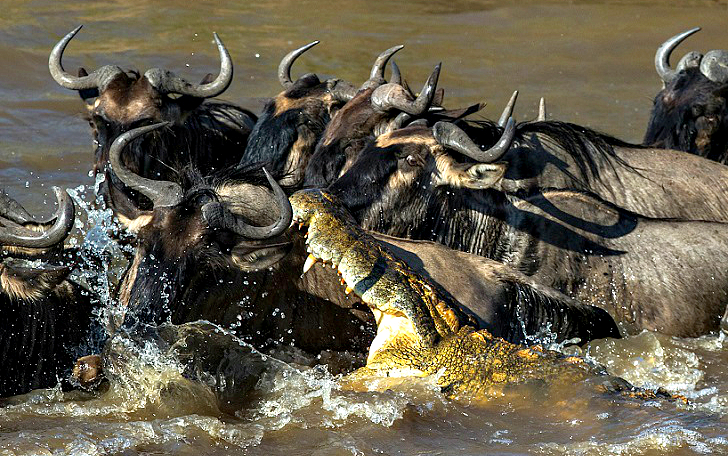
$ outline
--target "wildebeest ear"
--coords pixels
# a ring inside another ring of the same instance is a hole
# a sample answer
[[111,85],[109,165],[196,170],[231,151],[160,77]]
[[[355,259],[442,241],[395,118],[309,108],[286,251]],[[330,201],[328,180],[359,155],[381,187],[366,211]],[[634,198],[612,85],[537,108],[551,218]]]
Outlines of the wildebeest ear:
[[491,188],[503,177],[507,169],[507,164],[502,162],[500,163],[481,163],[469,166],[466,171],[468,178],[463,181],[464,185],[469,188],[480,189]]
[[64,266],[45,266],[41,268],[30,268],[6,263],[2,268],[2,272],[0,272],[0,287],[4,293],[14,299],[29,301],[38,300],[48,295],[51,291],[65,280],[70,272],[71,268]]
[[452,164],[444,170],[440,172],[440,178],[439,185],[448,185],[461,188],[480,189],[492,188],[502,179],[508,167],[507,163],[501,162],[496,163],[464,163]]
[[211,73],[207,73],[202,79],[200,83],[202,85],[211,83],[215,78],[213,74]]
[[[97,88],[92,88],[90,89],[82,89],[78,91],[79,95],[86,103],[91,104],[94,102],[91,100],[99,96],[99,92]],[[87,71],[83,67],[79,67],[78,72],[78,76],[81,77],[88,76]]]
[[126,217],[124,214],[120,213],[116,214],[120,224],[128,231],[133,234],[137,234],[140,229],[152,222],[152,211],[139,211],[134,214],[133,218]]

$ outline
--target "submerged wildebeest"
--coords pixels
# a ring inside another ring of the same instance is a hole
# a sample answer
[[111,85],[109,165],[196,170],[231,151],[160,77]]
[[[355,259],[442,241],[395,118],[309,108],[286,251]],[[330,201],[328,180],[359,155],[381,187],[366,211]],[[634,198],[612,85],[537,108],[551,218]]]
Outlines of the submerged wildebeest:
[[581,301],[604,308],[630,332],[648,329],[680,336],[697,336],[717,329],[728,299],[728,225],[715,222],[676,221],[646,218],[603,201],[591,194],[570,190],[548,190],[519,194],[508,187],[514,185],[506,178],[511,162],[491,162],[503,156],[516,130],[511,120],[501,139],[492,149],[484,151],[472,143],[462,130],[450,123],[439,122],[433,128],[410,127],[380,136],[363,151],[349,171],[329,187],[365,228],[395,236],[434,240],[456,249],[485,256],[504,263]]
[[169,126],[131,145],[123,158],[125,165],[144,176],[171,180],[184,166],[192,164],[201,172],[206,174],[238,162],[242,155],[249,135],[257,118],[254,114],[231,103],[209,100],[224,92],[232,81],[233,65],[228,52],[216,34],[214,35],[221,61],[219,74],[215,79],[209,73],[200,84],[193,84],[169,71],[158,68],[149,69],[144,74],[134,71],[125,71],[117,66],[106,65],[89,74],[81,68],[77,77],[64,71],[61,61],[65,48],[79,30],[80,25],[59,41],[49,56],[49,69],[56,82],[63,87],[76,90],[88,104],[88,116],[96,145],[94,173],[104,175],[105,180],[101,185],[101,194],[122,220],[136,219],[138,207],[149,208],[149,201],[123,185],[108,167],[108,151],[114,139],[120,134],[134,127],[162,121],[169,121]]
[[[332,268],[315,267],[306,254],[302,237],[289,228],[291,210],[284,192],[267,173],[266,177],[273,190],[273,196],[256,173],[238,168],[205,178],[194,172],[178,183],[145,179],[125,169],[118,158],[126,142],[159,126],[152,126],[133,130],[120,136],[112,146],[111,159],[114,170],[126,185],[143,193],[154,202],[154,208],[135,219],[136,243],[134,260],[120,284],[119,301],[129,310],[125,326],[129,327],[138,322],[158,324],[168,319],[177,324],[202,318],[227,327],[232,323],[242,325],[238,331],[258,346],[286,342],[313,353],[324,349],[361,351],[367,347],[373,334],[365,328],[374,322],[357,299],[347,299]],[[439,283],[464,305],[476,324],[510,340],[522,340],[548,326],[559,340],[578,336],[584,341],[593,338],[619,335],[613,321],[602,310],[580,304],[506,267],[483,258],[456,252],[434,243],[408,241],[385,237],[380,241],[389,245],[418,270]]]
[[701,29],[695,28],[671,37],[658,48],[655,58],[656,69],[665,87],[656,95],[643,142],[646,145],[685,151],[722,163],[728,163],[728,52],[723,50],[712,50],[703,55],[695,51],[686,54],[680,61],[675,69],[670,68],[669,58],[675,47],[686,38]]
[[0,305],[2,318],[0,332],[0,397],[25,393],[33,389],[52,387],[68,373],[77,355],[74,351],[89,333],[92,317],[91,294],[81,286],[68,278],[72,262],[67,251],[63,251],[63,243],[74,224],[74,207],[69,195],[54,186],[58,207],[54,219],[47,222],[38,222],[15,201],[4,192],[0,193],[0,247],[3,256],[0,266]]

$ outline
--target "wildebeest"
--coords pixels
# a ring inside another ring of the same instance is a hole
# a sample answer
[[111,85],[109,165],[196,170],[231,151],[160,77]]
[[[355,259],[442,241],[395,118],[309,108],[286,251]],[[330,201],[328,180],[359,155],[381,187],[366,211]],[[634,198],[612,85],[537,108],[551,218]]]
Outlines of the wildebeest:
[[96,146],[94,172],[106,177],[100,189],[106,201],[123,220],[136,218],[138,208],[150,208],[147,200],[124,186],[108,168],[108,150],[114,139],[120,134],[134,127],[162,121],[171,122],[164,130],[159,130],[130,146],[123,158],[125,165],[144,176],[171,179],[185,166],[193,163],[202,174],[239,162],[249,135],[257,118],[253,113],[230,103],[208,100],[223,93],[232,81],[233,65],[229,54],[216,33],[214,37],[221,59],[220,74],[214,79],[210,73],[198,84],[191,83],[169,71],[158,68],[149,69],[143,75],[136,71],[125,71],[115,65],[106,65],[89,74],[81,68],[77,77],[64,71],[61,61],[65,48],[81,27],[79,26],[64,37],[54,46],[49,58],[49,69],[56,82],[63,87],[76,90],[87,103],[89,121],[91,125]]
[[648,146],[680,150],[694,154],[722,163],[728,163],[728,52],[723,50],[712,50],[703,55],[695,51],[686,54],[673,70],[669,64],[669,57],[676,46],[689,36],[697,32],[701,28],[694,28],[670,38],[658,48],[655,58],[657,72],[663,82],[663,89],[656,95],[644,139],[643,143]]
[[[501,183],[504,191],[514,194],[527,194],[553,188],[572,189],[594,193],[600,198],[643,216],[661,218],[677,218],[693,220],[728,221],[728,207],[725,203],[728,192],[728,168],[704,158],[678,151],[657,149],[634,145],[578,125],[554,120],[518,123],[514,128],[511,147],[499,150],[498,154],[484,154],[481,149],[491,147],[502,135],[505,129],[490,121],[462,121],[457,122],[458,132],[452,132],[463,150],[469,150],[469,156],[483,162],[482,168],[487,168],[487,163],[501,160],[510,163]],[[431,132],[427,132],[423,145],[433,147],[437,144]]]
[[381,75],[376,75],[372,71],[372,78],[364,84],[356,95],[332,116],[321,137],[305,170],[305,178],[304,182],[305,186],[323,187],[337,178],[353,160],[369,139],[391,129],[397,129],[412,116],[418,117],[426,113],[434,101],[441,65],[438,64],[428,79],[419,95],[415,97],[410,90],[399,81],[386,83]]
[[[278,70],[278,79],[285,90],[267,102],[250,136],[242,162],[244,164],[264,163],[270,168],[273,175],[282,177],[281,184],[288,186],[298,186],[302,180],[304,169],[311,155],[313,148],[318,141],[333,112],[353,97],[357,89],[350,83],[334,78],[321,81],[316,74],[308,73],[293,81],[290,74],[291,67],[296,59],[319,42],[315,41],[290,52],[281,60]],[[375,68],[385,64],[389,54],[385,51],[375,62]]]
[[695,336],[715,330],[728,302],[728,224],[650,219],[620,208],[585,192],[547,189],[520,194],[511,190],[507,170],[514,164],[492,161],[503,157],[516,131],[511,120],[496,146],[485,151],[473,146],[462,130],[449,123],[438,123],[432,128],[410,127],[380,136],[363,151],[349,171],[329,187],[365,228],[395,236],[434,240],[454,248],[500,261],[574,298],[606,309],[631,332],[646,329],[682,336]]
[[406,87],[402,86],[401,76],[396,65],[392,61],[392,77],[389,83],[384,79],[385,68],[392,56],[404,46],[395,46],[382,52],[376,59],[371,69],[369,78],[359,88],[341,79],[329,79],[322,81],[314,74],[305,74],[293,82],[290,75],[290,69],[294,61],[306,51],[319,42],[315,41],[291,52],[284,57],[279,66],[278,77],[285,90],[268,102],[250,137],[242,164],[265,163],[273,175],[281,178],[280,183],[291,188],[300,188],[304,180],[304,171],[311,160],[314,148],[319,142],[331,119],[336,119],[338,110],[350,102],[355,103],[354,96],[361,91],[369,93],[379,86],[379,98],[387,105],[382,108],[394,118],[399,112],[399,108],[406,106],[405,110],[410,111],[416,106],[419,113],[430,102],[435,94],[428,92],[413,103],[414,98]]
[[[321,350],[364,350],[368,345],[373,334],[367,329],[373,322],[365,307],[355,299],[347,299],[333,270],[325,267],[311,267],[300,235],[284,231],[290,222],[290,207],[283,191],[268,173],[266,177],[273,190],[273,196],[262,184],[261,178],[251,171],[238,168],[205,178],[194,172],[178,183],[143,178],[125,169],[118,158],[123,146],[137,136],[159,126],[149,126],[127,132],[116,140],[111,151],[112,167],[125,184],[148,196],[154,203],[154,208],[132,224],[137,229],[135,257],[120,286],[119,301],[130,310],[125,326],[133,326],[136,321],[159,323],[169,319],[174,323],[205,319],[221,325],[242,324],[240,331],[258,346],[270,343],[291,342],[301,349],[315,353]],[[584,339],[619,335],[611,318],[601,310],[575,302],[559,293],[541,286],[523,275],[486,259],[453,251],[433,243],[402,240],[387,237],[381,240],[391,246],[414,267],[436,280],[466,307],[478,325],[509,339],[522,341],[526,334],[534,336],[547,322],[558,339],[577,337]],[[466,270],[452,271],[446,264],[468,265]]]
[[68,278],[72,268],[70,259],[63,249],[63,243],[74,224],[74,207],[70,198],[64,191],[54,188],[59,207],[54,218],[48,222],[38,222],[4,192],[0,193],[0,246],[3,258],[0,267],[0,303],[2,319],[0,328],[0,397],[25,393],[33,389],[52,387],[69,372],[77,355],[74,351],[89,333],[92,317],[91,293]]

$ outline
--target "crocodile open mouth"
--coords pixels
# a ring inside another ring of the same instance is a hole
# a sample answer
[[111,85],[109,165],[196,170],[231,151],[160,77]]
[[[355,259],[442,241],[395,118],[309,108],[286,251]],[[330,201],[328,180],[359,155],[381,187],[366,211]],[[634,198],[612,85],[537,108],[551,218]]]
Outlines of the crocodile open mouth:
[[[414,341],[418,340],[413,324],[402,312],[391,309],[384,310],[379,308],[375,299],[367,292],[372,284],[365,281],[357,280],[357,275],[350,272],[346,266],[342,267],[341,259],[347,257],[347,253],[329,248],[322,252],[320,248],[321,244],[316,241],[315,235],[311,235],[309,224],[300,219],[294,219],[294,223],[298,225],[299,230],[307,229],[304,235],[308,256],[303,267],[304,274],[317,264],[323,267],[330,267],[336,270],[344,293],[348,295],[354,292],[371,311],[377,325],[376,335],[370,346],[367,361],[371,362],[379,352],[395,340],[406,338]],[[370,276],[377,276],[375,270]]]
[[[426,338],[419,334],[408,312],[391,304],[398,300],[397,291],[398,286],[392,283],[391,272],[386,258],[382,257],[375,241],[355,226],[341,214],[331,214],[324,211],[308,212],[304,211],[305,204],[294,205],[293,225],[297,224],[300,231],[306,229],[304,236],[308,256],[303,267],[304,274],[318,263],[323,267],[330,267],[336,270],[344,293],[348,295],[353,291],[372,312],[377,326],[377,332],[369,350],[368,363],[372,361],[378,353],[397,341],[415,345],[426,345]],[[319,192],[314,199],[325,200],[329,195]]]

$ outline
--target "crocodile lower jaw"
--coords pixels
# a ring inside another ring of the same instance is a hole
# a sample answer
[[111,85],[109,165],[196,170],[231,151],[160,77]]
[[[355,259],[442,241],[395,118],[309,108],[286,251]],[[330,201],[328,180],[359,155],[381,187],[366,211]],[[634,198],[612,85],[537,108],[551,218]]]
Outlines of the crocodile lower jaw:
[[[305,233],[308,256],[303,267],[303,275],[318,263],[322,267],[331,267],[337,270],[345,295],[349,295],[353,290],[357,295],[369,308],[373,313],[377,327],[377,333],[369,349],[367,365],[377,365],[377,355],[391,346],[398,343],[405,343],[409,345],[415,345],[418,339],[411,321],[400,313],[392,313],[381,310],[365,296],[355,292],[355,283],[348,283],[338,265],[325,260],[321,260],[309,243],[308,232]],[[400,376],[413,375],[409,369],[406,373],[400,373],[401,369],[388,371],[390,376]],[[294,224],[298,226],[299,231],[307,226],[302,222],[295,220]]]
[[377,325],[377,333],[369,349],[367,361],[367,365],[371,365],[376,364],[378,354],[397,342],[401,343],[405,339],[411,340],[407,345],[412,345],[416,339],[413,326],[410,320],[402,315],[394,315],[380,311],[380,310],[370,306]]

